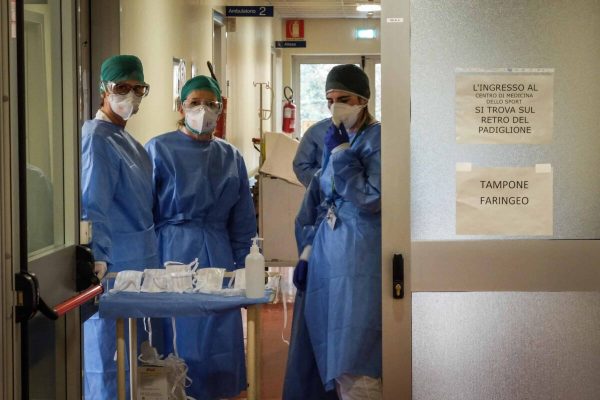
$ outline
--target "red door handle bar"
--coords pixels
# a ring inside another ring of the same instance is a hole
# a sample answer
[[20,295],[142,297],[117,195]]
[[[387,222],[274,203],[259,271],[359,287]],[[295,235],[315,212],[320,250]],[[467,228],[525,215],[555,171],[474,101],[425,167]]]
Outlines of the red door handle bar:
[[74,296],[55,306],[53,310],[57,315],[59,317],[76,308],[82,305],[91,299],[103,293],[104,289],[102,285],[94,285]]

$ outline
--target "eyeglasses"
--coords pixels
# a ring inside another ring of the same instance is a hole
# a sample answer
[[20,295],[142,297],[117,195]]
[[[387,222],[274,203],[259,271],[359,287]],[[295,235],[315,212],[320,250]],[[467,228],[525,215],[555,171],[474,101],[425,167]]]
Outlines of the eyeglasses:
[[121,95],[127,95],[132,89],[136,96],[140,97],[144,97],[148,95],[150,87],[148,84],[131,85],[123,82],[118,82],[104,81],[102,83],[105,89],[106,89],[111,93]]
[[204,106],[208,108],[212,111],[216,113],[220,113],[222,109],[223,105],[221,102],[201,99],[192,99],[183,104],[183,108],[187,111],[200,106]]

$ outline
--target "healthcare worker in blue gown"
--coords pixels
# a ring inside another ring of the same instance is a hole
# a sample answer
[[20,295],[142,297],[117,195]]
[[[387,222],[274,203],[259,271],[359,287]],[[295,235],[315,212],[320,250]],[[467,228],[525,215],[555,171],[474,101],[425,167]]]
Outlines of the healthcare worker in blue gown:
[[[381,187],[380,124],[368,113],[367,104],[370,94],[368,78],[359,67],[349,64],[334,67],[328,74],[326,84],[326,96],[332,115],[332,121],[325,136],[322,168],[311,181],[296,220],[296,234],[301,256],[294,272],[294,281],[300,293],[301,307],[295,305],[294,323],[284,387],[284,400],[325,398],[334,390],[340,399],[382,399],[381,380]],[[315,365],[320,379],[316,380],[310,373],[309,365]]]
[[299,144],[292,164],[294,172],[297,178],[305,187],[309,186],[310,182],[314,175],[321,167],[325,135],[331,123],[331,118],[326,118],[314,124],[303,134]]
[[[154,138],[145,145],[152,160],[155,204],[154,211],[157,229],[161,262],[172,261],[189,263],[198,257],[199,267],[221,267],[230,271],[244,266],[244,261],[257,230],[255,213],[245,163],[239,151],[229,143],[213,135],[218,115],[222,111],[221,92],[217,82],[210,77],[196,76],[186,82],[181,91],[179,129]],[[202,317],[176,318],[177,346],[179,354],[187,363],[192,384],[187,390],[187,394],[197,399],[211,399],[235,396],[247,388],[242,323],[240,309]]]
[[[106,59],[101,66],[100,92],[103,101],[94,119],[85,122],[82,131],[82,172],[81,179],[83,220],[91,221],[93,230],[91,246],[95,261],[95,273],[101,278],[108,272],[118,272],[125,269],[155,268],[159,266],[158,251],[152,212],[152,165],[144,148],[125,129],[128,120],[138,111],[142,98],[148,94],[149,86],[145,83],[142,64],[137,57],[129,55],[118,55]],[[84,323],[84,395],[86,400],[100,399],[113,400],[117,398],[116,384],[117,380],[115,356],[116,345],[115,320],[100,319],[97,313]]]

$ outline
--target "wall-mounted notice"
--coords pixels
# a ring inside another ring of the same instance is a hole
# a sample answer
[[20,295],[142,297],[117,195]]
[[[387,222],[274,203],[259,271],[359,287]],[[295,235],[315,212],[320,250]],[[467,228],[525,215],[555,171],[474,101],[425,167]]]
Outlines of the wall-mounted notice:
[[492,168],[472,167],[470,163],[456,163],[456,234],[461,235],[480,235],[551,236],[553,232],[553,176],[550,164],[539,164],[534,167],[516,168]]
[[553,95],[554,69],[522,69],[511,68],[490,70],[468,69],[456,69],[456,135],[458,143],[484,143],[513,144],[517,143],[538,144],[551,142],[553,127]]

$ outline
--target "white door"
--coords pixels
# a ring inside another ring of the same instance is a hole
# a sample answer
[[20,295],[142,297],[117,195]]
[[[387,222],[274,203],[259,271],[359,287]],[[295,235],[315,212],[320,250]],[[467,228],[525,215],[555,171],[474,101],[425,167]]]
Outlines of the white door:
[[[478,1],[382,0],[382,52],[383,286],[384,392],[387,399],[597,399],[600,392],[600,241],[600,180],[596,177],[600,164],[600,82],[598,78],[600,17],[600,3],[594,0],[576,0],[569,2],[547,2],[539,0]],[[553,125],[552,141],[544,144],[457,144],[455,109],[457,68],[497,69],[518,68],[553,68],[553,117],[549,117]],[[550,163],[553,173],[553,221],[551,236],[460,235],[456,234],[456,164],[464,162],[488,168],[531,166]],[[392,299],[392,254],[402,253],[405,261],[404,299]]]

